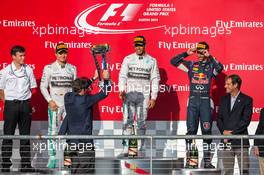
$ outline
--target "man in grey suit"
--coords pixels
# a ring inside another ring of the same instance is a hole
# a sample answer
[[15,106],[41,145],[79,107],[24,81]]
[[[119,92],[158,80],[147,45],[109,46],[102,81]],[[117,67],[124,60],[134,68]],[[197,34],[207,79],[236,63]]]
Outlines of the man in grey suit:
[[[221,100],[218,113],[217,120],[217,125],[222,135],[248,135],[247,127],[249,126],[251,119],[252,115],[253,99],[240,91],[240,89],[242,82],[241,78],[237,75],[233,74],[226,77],[225,84],[227,94]],[[225,145],[231,144],[231,147],[227,145],[227,149],[223,150],[222,154],[224,174],[226,175],[233,174],[234,168],[235,156],[237,156],[240,169],[240,172],[243,171],[243,175],[248,174],[249,164],[248,147],[249,149],[249,140],[243,140],[243,148],[241,148],[241,139],[224,139],[223,141]],[[241,162],[243,162],[243,170],[241,170]],[[241,161],[241,156],[244,158]]]

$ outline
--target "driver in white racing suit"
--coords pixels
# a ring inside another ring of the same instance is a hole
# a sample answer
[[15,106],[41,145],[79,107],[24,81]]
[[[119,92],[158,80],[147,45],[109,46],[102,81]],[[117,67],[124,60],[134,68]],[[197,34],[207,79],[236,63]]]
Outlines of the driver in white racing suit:
[[[67,64],[67,59],[68,49],[67,45],[63,43],[59,43],[56,47],[56,61],[52,63],[45,66],[44,68],[40,86],[40,89],[42,94],[48,103],[48,135],[57,135],[61,124],[66,114],[64,106],[64,95],[68,92],[72,91],[71,83],[76,77],[76,67],[68,63]],[[58,157],[60,160],[60,155],[55,155],[59,153],[58,149],[58,145],[55,140],[49,138],[48,143],[48,148],[49,160],[47,166],[49,168],[56,168]]]
[[[120,97],[123,101],[123,135],[131,135],[131,129],[134,125],[134,121],[136,120],[135,133],[137,135],[145,135],[147,114],[148,110],[154,107],[156,98],[158,94],[160,77],[156,59],[145,53],[145,47],[146,41],[143,36],[136,36],[134,39],[134,45],[136,52],[125,57],[123,62],[121,68],[119,75],[119,87]],[[128,152],[128,139],[123,140],[124,152],[125,156]],[[139,150],[142,150],[142,146],[144,146],[143,139],[142,141],[138,141]]]

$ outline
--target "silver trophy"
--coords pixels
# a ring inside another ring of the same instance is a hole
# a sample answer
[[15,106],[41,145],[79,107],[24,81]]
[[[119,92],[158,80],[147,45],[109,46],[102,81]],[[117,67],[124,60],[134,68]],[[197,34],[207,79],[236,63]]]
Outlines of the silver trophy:
[[[101,74],[100,76],[101,69],[103,70],[107,70],[107,67],[106,54],[110,49],[109,44],[99,44],[97,45],[93,45],[90,49],[94,59],[95,64],[98,74],[99,81],[101,81]],[[101,60],[102,66],[102,68],[100,68],[99,63],[97,57],[97,55],[101,55],[102,61]]]

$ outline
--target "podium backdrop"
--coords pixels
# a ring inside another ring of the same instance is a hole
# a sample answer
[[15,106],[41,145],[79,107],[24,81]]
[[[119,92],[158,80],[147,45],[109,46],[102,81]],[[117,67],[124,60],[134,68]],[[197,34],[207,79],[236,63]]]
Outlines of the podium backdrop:
[[[186,119],[186,107],[189,90],[187,74],[170,65],[170,59],[175,55],[185,51],[190,47],[194,47],[198,41],[207,41],[210,46],[210,53],[224,65],[224,70],[212,84],[212,93],[216,111],[218,107],[220,97],[225,94],[224,83],[224,76],[235,73],[243,78],[242,91],[254,98],[253,120],[258,120],[260,109],[263,105],[264,96],[262,91],[264,87],[263,79],[264,75],[263,47],[264,29],[264,0],[234,0],[230,1],[222,0],[211,1],[207,0],[192,1],[194,0],[141,1],[137,0],[129,1],[67,0],[48,0],[44,1],[26,0],[0,1],[0,69],[6,67],[11,61],[10,50],[12,46],[17,44],[22,45],[26,48],[26,63],[34,69],[34,73],[39,85],[44,65],[55,61],[54,48],[58,42],[66,42],[69,48],[68,61],[77,66],[79,76],[93,77],[95,66],[89,48],[92,44],[106,43],[110,44],[111,50],[107,56],[113,82],[113,88],[109,97],[95,106],[95,120],[122,120],[122,103],[118,96],[118,76],[123,58],[127,55],[134,52],[133,43],[133,36],[144,35],[147,41],[146,49],[148,53],[157,59],[161,77],[160,91],[155,109],[151,110],[149,114],[149,120],[177,121]],[[38,87],[32,101],[34,111],[33,120],[47,121],[47,103],[42,96]],[[0,117],[2,120],[3,103],[0,103]],[[196,56],[191,56],[187,60],[195,60]],[[93,94],[98,90],[94,84]]]

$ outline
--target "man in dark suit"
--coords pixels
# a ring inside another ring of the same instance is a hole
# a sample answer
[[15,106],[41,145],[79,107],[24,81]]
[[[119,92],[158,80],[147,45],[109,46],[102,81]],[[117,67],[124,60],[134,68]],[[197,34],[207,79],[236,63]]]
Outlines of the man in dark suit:
[[[257,157],[258,155],[259,163],[260,175],[264,175],[264,139],[257,139],[255,140],[254,141],[254,152]],[[264,108],[262,108],[260,113],[260,117],[258,126],[255,134],[258,135],[264,135]]]
[[[237,75],[233,74],[226,77],[225,84],[227,95],[222,98],[220,103],[217,120],[217,125],[222,135],[248,135],[247,127],[249,126],[251,119],[252,115],[253,99],[246,95],[241,92],[240,89],[242,82],[241,78]],[[241,172],[241,162],[243,162],[243,175],[248,174],[249,164],[248,150],[249,146],[249,140],[243,140],[243,148],[241,148],[241,139],[224,139],[223,142],[227,145],[232,145],[225,147],[228,149],[224,149],[222,153],[223,164],[224,174],[233,174],[235,158],[237,155],[239,166]],[[241,156],[243,156],[243,160],[241,160]]]

